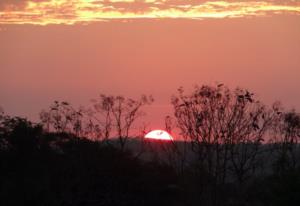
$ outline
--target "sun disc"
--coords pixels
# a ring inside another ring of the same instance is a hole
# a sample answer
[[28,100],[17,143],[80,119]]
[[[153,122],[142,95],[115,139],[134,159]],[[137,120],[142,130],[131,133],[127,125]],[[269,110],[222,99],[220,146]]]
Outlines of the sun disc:
[[173,140],[173,138],[168,132],[161,130],[154,130],[152,131],[151,131],[145,135],[145,138],[148,139],[165,140],[169,140],[167,141]]

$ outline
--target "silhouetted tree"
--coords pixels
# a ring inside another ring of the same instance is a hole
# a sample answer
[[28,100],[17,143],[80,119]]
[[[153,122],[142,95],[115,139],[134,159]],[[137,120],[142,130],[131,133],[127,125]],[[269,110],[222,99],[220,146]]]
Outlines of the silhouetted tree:
[[[166,154],[167,158],[167,163],[173,167],[173,168],[177,173],[177,174],[182,176],[188,164],[188,157],[189,149],[188,147],[189,143],[186,138],[182,138],[184,139],[175,139],[171,140],[171,144],[166,144],[163,148]],[[172,117],[168,115],[168,116],[165,117],[165,129],[169,134],[173,135],[173,131],[175,135],[176,133],[176,120]]]
[[300,114],[294,110],[287,112],[281,111],[279,112],[280,116],[277,123],[276,123],[274,128],[275,132],[273,135],[273,141],[275,148],[276,161],[274,165],[276,173],[283,174],[287,172],[296,170],[299,165],[299,161],[300,155],[299,151],[300,129]]
[[5,115],[4,111],[1,107],[0,114],[0,149],[2,150],[8,147],[7,139],[7,135],[9,131],[7,130],[9,130],[8,125],[9,120],[10,122],[10,117],[7,115]]
[[83,108],[75,109],[75,108],[71,106],[71,104],[65,101],[59,102],[61,101],[54,101],[53,105],[51,105],[49,110],[47,111],[43,110],[40,114],[40,118],[42,123],[45,127],[47,131],[51,131],[52,128],[56,132],[60,132],[73,133],[77,136],[81,136],[83,134],[83,130],[82,126],[83,122]]
[[152,96],[147,96],[143,95],[137,100],[130,98],[126,98],[122,96],[106,96],[108,95],[100,95],[100,100],[95,100],[94,103],[95,112],[94,113],[94,118],[101,124],[104,129],[105,139],[107,139],[112,133],[118,137],[119,143],[121,148],[124,149],[127,141],[130,135],[131,130],[134,123],[140,116],[144,114],[140,109],[144,106],[150,104],[154,101]]
[[110,96],[101,94],[99,100],[92,100],[93,104],[93,108],[86,109],[82,107],[75,109],[70,103],[63,101],[55,101],[53,105],[51,105],[49,110],[43,110],[40,114],[41,121],[47,131],[52,131],[60,133],[71,133],[79,137],[81,136],[100,141],[105,141],[112,137],[116,137],[119,139],[120,147],[124,149],[126,143],[132,129],[135,122],[143,113],[140,109],[145,105],[151,104],[154,101],[152,97],[143,95],[138,99],[126,98],[122,96]]
[[39,138],[42,134],[42,126],[39,124],[35,124],[27,120],[28,119],[18,117],[2,116],[0,119],[0,135],[1,137],[0,148],[6,150],[13,150],[22,153],[22,154],[31,152],[38,148],[38,144]]
[[229,172],[237,179],[240,184],[253,174],[257,168],[258,164],[261,159],[259,157],[260,152],[259,147],[264,140],[265,134],[271,126],[275,115],[274,110],[269,110],[262,104],[258,101],[254,99],[253,94],[246,90],[242,89],[236,89],[232,91],[221,84],[216,86],[196,86],[194,90],[191,94],[186,94],[181,87],[178,91],[178,95],[172,98],[177,124],[184,139],[190,141],[192,145],[192,149],[195,153],[197,157],[197,165],[199,172],[206,171],[212,178],[212,183],[216,185],[223,184],[229,179]]

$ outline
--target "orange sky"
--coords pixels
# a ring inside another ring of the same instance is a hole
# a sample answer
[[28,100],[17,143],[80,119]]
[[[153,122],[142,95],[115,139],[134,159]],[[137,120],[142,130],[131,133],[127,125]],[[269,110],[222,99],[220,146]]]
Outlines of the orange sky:
[[195,1],[172,0],[160,1],[151,0],[143,1],[91,1],[77,0],[69,1],[37,0],[33,1],[9,0],[0,0],[0,106],[10,114],[24,115],[37,120],[39,110],[47,107],[53,100],[69,100],[75,105],[88,105],[90,99],[97,97],[98,93],[119,94],[135,97],[142,93],[153,94],[156,100],[153,106],[147,109],[149,116],[145,119],[153,129],[162,127],[163,117],[171,111],[169,105],[170,97],[180,85],[189,88],[196,84],[223,82],[233,88],[237,86],[245,87],[257,93],[260,99],[267,103],[280,100],[288,107],[300,108],[299,82],[300,72],[300,1],[283,1],[279,0],[257,1]]

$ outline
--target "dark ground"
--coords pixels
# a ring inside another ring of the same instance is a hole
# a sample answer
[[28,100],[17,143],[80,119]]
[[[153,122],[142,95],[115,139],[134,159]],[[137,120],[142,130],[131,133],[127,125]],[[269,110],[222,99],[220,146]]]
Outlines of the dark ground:
[[256,206],[265,205],[275,206],[280,205],[298,205],[300,201],[300,170],[287,171],[284,175],[271,174],[263,176],[256,176],[242,186],[234,182],[214,186],[212,177],[206,173],[195,173],[193,168],[187,168],[183,173],[179,174],[171,166],[153,158],[146,161],[138,158],[134,152],[123,151],[109,144],[94,142],[67,134],[44,133],[39,126],[34,126],[27,122],[20,122],[8,131],[1,131],[0,148],[0,205],[7,206],[19,206],[23,205],[38,206],[75,206],[80,205],[95,206],[106,205],[127,206],[184,205],[252,205]]

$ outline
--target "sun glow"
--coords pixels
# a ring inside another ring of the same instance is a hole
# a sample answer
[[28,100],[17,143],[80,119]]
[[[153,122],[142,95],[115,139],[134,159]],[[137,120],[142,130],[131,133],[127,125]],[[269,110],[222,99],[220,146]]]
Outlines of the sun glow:
[[168,132],[161,130],[154,130],[150,132],[145,135],[145,139],[149,139],[164,140],[170,141],[174,139],[173,138]]
[[189,0],[185,1],[179,0],[25,0],[23,1],[6,1],[0,2],[0,24],[35,24],[39,25],[56,24],[66,24],[87,23],[99,21],[104,21],[120,19],[175,19],[173,18],[194,19],[221,18],[238,18],[250,16],[261,16],[283,14],[300,15],[300,1],[284,1],[258,0],[244,1],[240,0],[228,1],[219,1],[215,0],[201,1],[197,1]]

